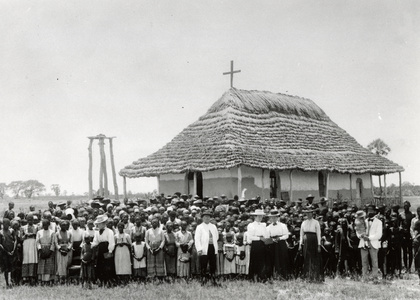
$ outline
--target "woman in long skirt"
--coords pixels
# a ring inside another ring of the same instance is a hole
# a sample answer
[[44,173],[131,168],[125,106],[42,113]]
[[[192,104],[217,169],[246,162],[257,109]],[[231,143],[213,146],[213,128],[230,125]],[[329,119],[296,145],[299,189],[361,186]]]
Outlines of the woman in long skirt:
[[163,230],[159,226],[159,222],[157,218],[153,218],[151,223],[153,227],[146,231],[145,243],[148,250],[147,261],[147,270],[148,276],[153,278],[156,277],[162,279],[166,274],[164,255],[163,249],[165,244],[165,240]]
[[56,272],[55,267],[55,257],[54,253],[55,249],[55,235],[54,231],[49,229],[50,222],[47,218],[42,221],[42,229],[37,232],[36,239],[36,243],[38,251],[39,256],[38,261],[37,271],[38,279],[42,284],[50,283],[54,281]]
[[166,268],[167,276],[170,276],[174,278],[177,274],[177,265],[176,236],[174,232],[173,231],[173,223],[171,222],[167,222],[166,227],[166,233],[164,234],[165,238],[165,264]]
[[106,227],[106,223],[108,219],[107,214],[102,215],[98,216],[95,222],[99,230],[95,232],[95,235],[92,244],[92,248],[96,248],[96,266],[95,273],[100,282],[100,286],[109,285],[111,284],[111,281],[114,276],[114,262],[113,253],[115,246],[114,234],[112,230]]
[[68,267],[70,266],[72,258],[72,247],[73,243],[72,234],[68,231],[69,227],[69,221],[65,220],[60,223],[60,231],[56,235],[56,247],[58,250],[56,256],[57,275],[59,280],[64,281],[67,279],[68,271]]
[[115,270],[119,281],[125,284],[128,283],[128,279],[131,274],[131,255],[130,251],[131,247],[131,239],[129,234],[124,232],[125,224],[121,222],[117,224],[118,232],[115,236]]
[[303,278],[311,282],[323,282],[324,280],[322,265],[321,246],[321,234],[320,225],[318,221],[313,219],[312,210],[306,210],[307,218],[301,225],[299,250],[303,250],[304,264],[303,274]]
[[32,285],[34,284],[37,275],[38,259],[38,252],[36,242],[36,238],[38,227],[33,225],[33,220],[34,220],[33,216],[30,212],[26,217],[28,224],[22,227],[23,249],[22,274],[23,280],[28,282]]

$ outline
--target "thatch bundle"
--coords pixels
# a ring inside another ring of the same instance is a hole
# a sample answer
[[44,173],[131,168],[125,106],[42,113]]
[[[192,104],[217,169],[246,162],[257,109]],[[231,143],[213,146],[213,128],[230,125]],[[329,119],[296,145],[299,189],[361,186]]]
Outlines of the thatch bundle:
[[332,172],[384,174],[403,171],[402,167],[385,158],[375,155],[363,147],[346,132],[329,119],[325,112],[311,100],[287,95],[268,92],[239,90],[231,88],[197,121],[186,128],[164,147],[151,155],[134,162],[120,171],[120,175],[129,177],[155,176],[160,174],[179,173],[190,171],[206,171],[231,168],[240,165],[268,169],[280,170],[297,169],[308,171],[328,170]]

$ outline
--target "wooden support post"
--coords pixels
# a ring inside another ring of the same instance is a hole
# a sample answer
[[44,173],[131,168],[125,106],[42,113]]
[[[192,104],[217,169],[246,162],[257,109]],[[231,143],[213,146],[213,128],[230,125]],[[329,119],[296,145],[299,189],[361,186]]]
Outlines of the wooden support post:
[[123,185],[124,199],[128,198],[127,197],[127,191],[126,180],[126,176],[123,176]]
[[290,170],[289,175],[290,186],[289,195],[289,205],[293,200],[293,185],[292,174],[293,170]]
[[370,174],[371,191],[373,202],[375,198],[374,195],[374,189],[373,180],[373,176],[374,175]]
[[106,163],[106,157],[104,147],[104,138],[101,138],[102,143],[100,144],[101,156],[103,162],[102,166],[103,166],[104,187],[104,191],[103,196],[109,196],[108,181]]
[[89,199],[93,199],[93,190],[92,173],[92,149],[93,139],[91,138],[89,138],[89,145],[88,149],[89,153],[89,168],[88,173],[89,191]]
[[197,195],[197,172],[194,172],[193,183],[194,181],[193,186],[194,184],[193,188],[193,192],[192,193],[190,192],[189,194]]
[[184,189],[183,193],[185,194],[189,194],[189,171],[186,171],[184,179]]
[[280,173],[277,169],[276,171],[276,179],[277,185],[276,198],[281,200],[281,184]]
[[350,184],[350,201],[353,201],[353,188],[352,179],[352,175],[350,172],[349,176]]
[[263,203],[265,203],[264,190],[264,169],[262,169],[261,177],[262,183],[261,199]]
[[386,174],[384,174],[384,196],[385,204],[387,204],[387,187],[386,178]]
[[328,196],[329,190],[329,173],[330,172],[326,171],[326,183],[325,192],[325,196],[328,200],[329,194]]
[[112,173],[113,178],[114,192],[114,197],[117,201],[119,198],[118,187],[117,183],[115,167],[113,149],[113,138],[109,138],[110,150],[110,157]]
[[240,164],[238,167],[238,196],[241,197],[242,193],[242,172]]
[[399,191],[400,203],[401,207],[403,203],[402,190],[402,179],[401,172],[399,172]]
[[99,179],[99,196],[104,196],[103,176],[103,159],[102,155],[103,139],[99,139],[99,143],[100,161]]

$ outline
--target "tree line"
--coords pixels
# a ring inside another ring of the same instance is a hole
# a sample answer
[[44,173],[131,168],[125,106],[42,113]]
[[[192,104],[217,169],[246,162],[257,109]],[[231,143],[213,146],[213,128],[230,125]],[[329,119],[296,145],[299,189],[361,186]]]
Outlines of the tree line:
[[[16,200],[21,197],[31,198],[38,195],[46,190],[45,185],[37,180],[30,179],[25,181],[21,180],[13,181],[8,184],[4,183],[0,183],[0,198],[3,199],[5,195],[10,192]],[[61,188],[59,184],[52,184],[50,188],[54,193],[58,197],[61,193]]]

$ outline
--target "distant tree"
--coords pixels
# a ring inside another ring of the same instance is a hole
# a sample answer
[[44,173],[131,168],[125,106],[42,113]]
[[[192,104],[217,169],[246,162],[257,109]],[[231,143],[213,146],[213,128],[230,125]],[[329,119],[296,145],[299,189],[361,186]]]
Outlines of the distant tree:
[[63,196],[67,196],[67,190],[64,190],[63,192]]
[[389,146],[381,139],[376,139],[369,144],[368,144],[367,148],[374,153],[380,156],[386,156],[391,150]]
[[45,190],[45,188],[44,184],[43,184],[37,180],[28,180],[23,182],[24,186],[24,193],[27,198],[31,198],[33,195],[41,192]]
[[50,188],[51,188],[51,189],[57,197],[59,196],[61,192],[61,188],[59,184],[52,184]]
[[3,199],[7,188],[7,184],[5,183],[0,183],[0,198]]
[[22,181],[12,181],[7,185],[7,189],[11,191],[12,191],[13,195],[15,199],[18,199],[22,191],[24,190],[25,186],[24,182]]
[[[386,156],[391,150],[389,146],[381,139],[378,138],[368,144],[367,149],[379,156]],[[380,193],[382,196],[382,190],[381,177],[379,174],[378,179],[379,179]]]

